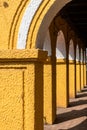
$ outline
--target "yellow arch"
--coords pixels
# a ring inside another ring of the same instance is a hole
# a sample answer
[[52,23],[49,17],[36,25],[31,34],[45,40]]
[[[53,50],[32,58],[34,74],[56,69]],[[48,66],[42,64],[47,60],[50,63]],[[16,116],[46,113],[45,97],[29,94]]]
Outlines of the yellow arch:
[[[48,28],[51,22],[54,17],[58,12],[59,11],[68,3],[72,0],[44,0],[44,1],[39,8],[37,12],[32,21],[29,31],[27,39],[27,43],[26,46],[27,44],[26,48],[35,48],[37,43],[38,43],[38,39],[39,35],[42,35],[42,31],[44,27],[42,26],[45,25],[46,29]],[[47,24],[46,21],[46,20],[48,16],[52,15],[50,16],[52,16],[48,22]],[[45,33],[44,31],[43,38],[45,34]]]
[[[58,12],[59,11],[68,3],[72,0],[44,0],[44,1],[42,0],[42,2],[39,7],[37,11],[35,13],[33,18],[31,22],[31,24],[28,29],[28,35],[25,37],[27,37],[26,44],[26,48],[36,48],[36,46],[38,42],[38,37],[42,35],[42,31],[45,25],[45,29],[49,29],[48,28],[51,22],[55,16]],[[16,48],[17,50],[17,48],[18,32],[20,27],[21,21],[24,15],[26,9],[29,4],[29,2],[32,0],[23,0],[22,2],[21,0],[19,7],[17,9],[15,14],[13,18],[12,25],[10,30],[9,41],[9,49],[12,49]],[[46,22],[47,17],[50,17],[50,20]],[[43,33],[43,37],[44,39],[45,32]]]
[[10,29],[9,36],[8,45],[8,49],[11,49],[16,48],[16,44],[15,44],[17,41],[18,30],[20,25],[21,20],[23,15],[23,13],[25,10],[30,1],[31,0],[21,0],[18,7],[17,6],[17,10],[16,10],[14,15],[13,18]]

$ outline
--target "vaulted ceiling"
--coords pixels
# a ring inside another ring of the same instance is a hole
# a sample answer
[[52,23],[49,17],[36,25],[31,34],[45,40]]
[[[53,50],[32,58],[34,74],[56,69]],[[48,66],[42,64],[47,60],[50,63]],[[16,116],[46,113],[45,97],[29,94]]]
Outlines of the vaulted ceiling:
[[74,28],[78,35],[78,37],[79,37],[84,41],[83,45],[87,47],[87,0],[73,0],[65,6],[60,12],[61,16],[67,20],[67,21],[71,23],[71,24]]

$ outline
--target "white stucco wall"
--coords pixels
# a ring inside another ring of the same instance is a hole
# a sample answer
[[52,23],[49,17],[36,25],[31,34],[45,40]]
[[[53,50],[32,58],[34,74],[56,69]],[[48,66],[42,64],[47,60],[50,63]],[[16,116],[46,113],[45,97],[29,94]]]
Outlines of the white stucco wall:
[[48,56],[51,56],[51,41],[50,37],[49,30],[48,30],[45,38],[43,46],[43,50],[48,51]]
[[80,61],[79,50],[79,46],[77,44],[76,49],[76,61]]
[[33,18],[36,12],[42,1],[43,0],[31,0],[27,8],[26,9],[21,22],[18,35],[17,48],[18,49],[25,49],[27,36],[30,25]]
[[74,60],[74,44],[72,39],[71,38],[69,45],[69,60]]
[[59,59],[65,59],[66,57],[66,45],[64,35],[62,31],[60,30],[58,33],[56,45],[56,58]]
[[80,61],[83,62],[83,49],[81,47],[81,56]]
[[86,59],[85,50],[84,53],[84,63],[86,63]]

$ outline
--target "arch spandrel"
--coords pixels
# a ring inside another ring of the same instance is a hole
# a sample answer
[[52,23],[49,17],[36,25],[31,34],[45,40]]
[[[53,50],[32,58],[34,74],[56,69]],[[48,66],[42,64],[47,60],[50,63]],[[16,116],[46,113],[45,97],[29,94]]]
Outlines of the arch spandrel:
[[[46,34],[48,28],[51,22],[55,16],[58,12],[59,11],[69,2],[72,0],[45,0],[42,2],[41,0],[41,4],[35,13],[34,16],[31,21],[30,25],[28,27],[28,31],[24,34],[26,38],[25,37],[25,42],[27,42],[22,44],[25,44],[23,48],[36,48],[36,44],[38,43],[38,39],[42,39],[43,42],[45,40],[43,40]],[[17,41],[17,45],[16,45],[17,47],[19,43],[18,42],[18,38]],[[20,33],[20,38],[21,40],[21,36],[22,36]],[[19,27],[18,30],[20,27],[19,25]],[[17,37],[19,37],[18,35]],[[24,16],[24,13],[23,14]]]

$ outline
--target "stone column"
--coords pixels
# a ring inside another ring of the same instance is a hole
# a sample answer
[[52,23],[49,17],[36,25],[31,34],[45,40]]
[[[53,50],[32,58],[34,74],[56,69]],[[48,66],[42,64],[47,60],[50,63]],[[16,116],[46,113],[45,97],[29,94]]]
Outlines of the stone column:
[[55,73],[52,68],[52,63],[50,58],[49,60],[44,63],[44,123],[47,124],[51,124],[55,121],[56,117],[56,86],[54,82],[55,81],[57,81],[53,78],[55,78]]
[[66,60],[62,59],[58,59],[60,60],[57,60],[56,65],[56,70],[57,72],[56,77],[57,81],[56,79],[57,83],[57,90],[56,88],[57,95],[56,93],[57,97],[57,107],[65,107],[65,109],[68,105],[69,101],[67,100],[69,100],[68,95],[67,80],[67,67]]
[[81,90],[81,72],[80,71],[81,69],[80,66],[81,68],[80,63],[79,61],[76,61],[76,92],[80,92]]
[[84,86],[86,86],[86,63],[84,63]]
[[47,53],[40,50],[36,50],[34,49],[32,50],[6,50],[0,51],[0,129],[5,130],[17,130],[21,129],[26,130],[43,130],[43,61],[45,61],[47,57]]
[[86,86],[86,50],[84,50],[84,65],[83,63],[84,71],[84,86]]
[[81,89],[85,88],[84,87],[84,79],[83,81],[84,77],[84,70],[83,72],[84,68],[84,65],[83,64],[85,63],[81,62],[80,66],[81,64]]
[[83,81],[84,77],[84,70],[83,72],[84,68],[84,65],[83,67],[84,61],[83,56],[84,58],[83,48],[81,48],[81,55],[80,59],[81,71],[81,89],[85,88],[84,87],[84,79]]
[[75,80],[75,61],[73,60],[69,60],[69,97],[71,98],[75,98],[76,94]]

